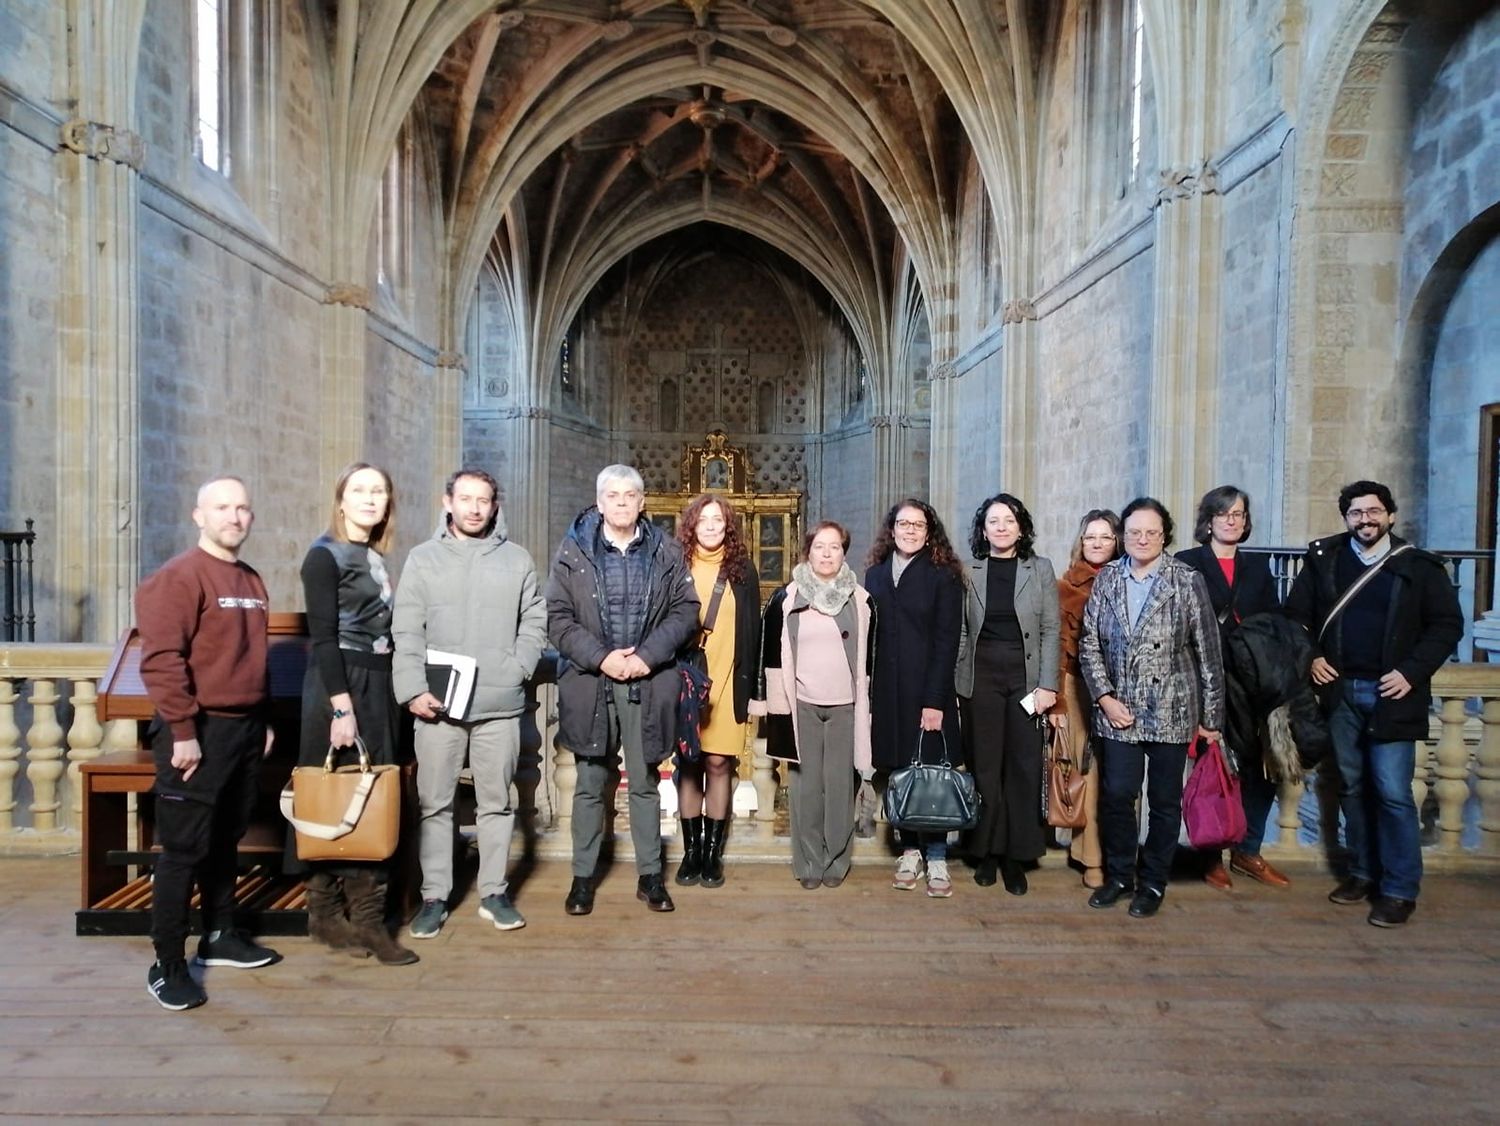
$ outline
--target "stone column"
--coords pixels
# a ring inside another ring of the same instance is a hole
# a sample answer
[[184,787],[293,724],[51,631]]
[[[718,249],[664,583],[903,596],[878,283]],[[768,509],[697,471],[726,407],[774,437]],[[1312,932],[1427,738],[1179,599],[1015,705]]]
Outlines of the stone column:
[[957,482],[955,458],[957,420],[954,416],[954,382],[957,366],[951,360],[933,363],[929,373],[931,398],[929,412],[931,430],[929,444],[930,469],[929,498],[935,510],[948,521],[952,521],[955,513]]
[[1175,513],[1180,527],[1189,519],[1202,492],[1216,484],[1218,416],[1218,356],[1221,217],[1215,170],[1200,163],[1164,169],[1156,214],[1156,273],[1150,413],[1149,490]]
[[320,454],[320,480],[333,481],[344,466],[365,455],[367,319],[372,296],[364,285],[349,282],[330,285],[324,295],[321,328],[322,371],[321,400],[322,440]]
[[1002,310],[1004,341],[1001,356],[1003,383],[1001,390],[1001,480],[996,484],[1029,504],[1036,504],[1038,473],[1035,433],[1037,429],[1035,379],[1037,342],[1036,310],[1030,299],[1015,299],[1006,302]]
[[137,202],[139,175],[146,149],[142,138],[128,128],[133,112],[130,75],[137,57],[138,7],[95,0],[67,0],[65,21],[68,44],[67,100],[76,116],[61,125],[57,171],[66,225],[58,309],[57,456],[55,478],[56,597],[59,637],[71,640],[112,640],[129,622],[139,562],[137,449],[139,420],[136,352]]

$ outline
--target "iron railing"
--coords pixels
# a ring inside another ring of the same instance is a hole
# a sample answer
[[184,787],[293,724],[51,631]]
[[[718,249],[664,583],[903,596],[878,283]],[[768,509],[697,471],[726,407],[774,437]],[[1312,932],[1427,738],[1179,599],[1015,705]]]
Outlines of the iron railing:
[[3,617],[0,621],[0,640],[11,642],[35,642],[35,621],[33,547],[36,537],[32,519],[26,519],[24,532],[0,531],[0,558],[3,562]]

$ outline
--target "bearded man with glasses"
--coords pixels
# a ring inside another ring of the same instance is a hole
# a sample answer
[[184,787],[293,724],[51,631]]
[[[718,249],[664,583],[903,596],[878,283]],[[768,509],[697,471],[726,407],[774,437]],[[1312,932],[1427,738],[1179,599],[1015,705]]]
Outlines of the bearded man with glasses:
[[1340,804],[1349,859],[1348,875],[1328,897],[1335,905],[1354,905],[1372,899],[1367,922],[1380,927],[1402,926],[1414,912],[1422,874],[1419,813],[1412,792],[1416,741],[1427,738],[1432,675],[1451,657],[1463,633],[1463,613],[1442,559],[1391,534],[1397,506],[1388,487],[1363,479],[1342,488],[1338,504],[1348,530],[1311,543],[1287,601],[1285,612],[1311,632],[1316,654],[1310,674],[1323,699],[1340,775]]

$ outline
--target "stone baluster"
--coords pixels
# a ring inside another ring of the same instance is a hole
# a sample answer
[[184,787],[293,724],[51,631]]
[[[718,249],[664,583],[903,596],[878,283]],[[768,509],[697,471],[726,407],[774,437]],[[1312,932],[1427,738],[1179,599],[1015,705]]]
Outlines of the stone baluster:
[[64,770],[64,732],[57,720],[55,680],[38,678],[32,681],[32,694],[27,698],[33,709],[33,721],[27,733],[28,761],[26,773],[32,787],[33,798],[30,808],[32,815],[32,828],[39,832],[56,832],[58,808],[57,783]]
[[[1477,755],[1477,782],[1475,787],[1480,805],[1480,853],[1488,855],[1500,855],[1500,698],[1486,698],[1483,704],[1481,737]],[[0,727],[0,748],[3,748],[3,727]],[[0,706],[0,724],[3,724],[3,706]]]
[[756,737],[752,744],[752,782],[756,795],[755,835],[758,840],[770,840],[774,834],[775,812],[775,800],[778,788],[778,782],[775,771],[775,762],[767,753],[767,740],[763,737]]
[[555,824],[559,832],[565,835],[570,833],[573,796],[576,788],[577,772],[575,755],[554,738],[553,774],[556,796]]
[[1437,780],[1432,788],[1438,801],[1439,849],[1444,852],[1457,853],[1461,848],[1464,806],[1469,795],[1468,776],[1468,749],[1464,740],[1465,700],[1462,696],[1452,697],[1445,696],[1441,698],[1440,733],[1435,752]]
[[1301,824],[1300,807],[1305,786],[1302,780],[1289,780],[1278,783],[1277,811],[1278,845],[1284,848],[1299,848],[1299,832]]
[[103,744],[103,753],[113,753],[137,749],[140,744],[140,722],[133,719],[115,719],[106,723]]
[[70,790],[70,818],[68,828],[82,832],[82,790],[80,769],[83,764],[98,758],[103,752],[102,747],[104,731],[98,719],[96,682],[90,678],[78,678],[73,681],[73,695],[69,698],[74,710],[72,723],[67,733],[68,753],[67,777]]
[[14,829],[15,782],[19,769],[20,746],[19,741],[21,733],[15,722],[15,705],[19,697],[15,689],[19,681],[8,677],[0,677],[0,832],[8,832]]

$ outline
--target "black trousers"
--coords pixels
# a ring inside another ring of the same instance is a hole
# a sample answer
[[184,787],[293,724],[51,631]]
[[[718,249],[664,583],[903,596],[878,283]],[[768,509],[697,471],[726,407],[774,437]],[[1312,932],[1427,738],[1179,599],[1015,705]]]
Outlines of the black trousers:
[[1099,801],[1099,819],[1107,878],[1131,887],[1135,885],[1138,826],[1135,804],[1145,780],[1149,810],[1147,835],[1141,854],[1140,887],[1165,892],[1181,825],[1181,811],[1187,744],[1154,742],[1130,743],[1104,738],[1100,751],[1101,787]]
[[232,927],[238,843],[245,833],[257,799],[259,773],[265,745],[266,722],[260,717],[200,715],[196,724],[202,759],[190,778],[171,765],[174,739],[170,727],[158,720],[152,742],[156,773],[155,787],[156,839],[162,850],[153,875],[152,938],[158,960],[183,959],[189,929],[189,906],[194,881],[201,891],[203,932]]
[[1041,732],[1019,703],[1028,692],[1023,653],[1019,646],[981,642],[976,649],[973,697],[962,701],[965,747],[982,803],[980,824],[971,833],[966,846],[974,857],[1003,856],[1014,861],[1034,861],[1045,855],[1046,835],[1041,809],[1043,754]]

